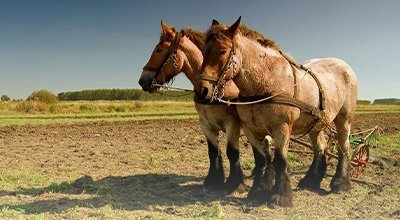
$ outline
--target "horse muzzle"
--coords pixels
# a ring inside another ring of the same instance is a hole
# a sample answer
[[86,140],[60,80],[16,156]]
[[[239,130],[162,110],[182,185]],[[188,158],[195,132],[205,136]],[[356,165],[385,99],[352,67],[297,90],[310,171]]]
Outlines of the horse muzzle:
[[201,100],[211,100],[212,96],[212,86],[208,83],[202,85],[195,90],[196,96]]
[[147,71],[143,71],[140,78],[138,82],[141,87],[142,87],[143,91],[148,91],[149,93],[152,89],[152,85],[154,77],[155,74],[151,72]]

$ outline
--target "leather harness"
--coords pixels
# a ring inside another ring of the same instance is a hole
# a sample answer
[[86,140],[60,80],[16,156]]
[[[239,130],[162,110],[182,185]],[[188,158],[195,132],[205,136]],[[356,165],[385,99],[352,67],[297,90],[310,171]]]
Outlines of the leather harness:
[[178,50],[181,37],[181,33],[180,32],[176,32],[176,34],[174,40],[170,46],[165,57],[164,57],[163,61],[160,66],[156,67],[150,67],[146,65],[147,66],[143,67],[143,70],[148,71],[154,72],[157,74],[153,77],[155,78],[161,73],[163,68],[168,62],[171,58],[172,55],[177,53],[177,49]]
[[[231,104],[236,105],[241,105],[262,103],[281,104],[296,107],[312,115],[317,117],[317,120],[310,130],[319,122],[317,121],[321,121],[327,126],[329,124],[325,110],[326,110],[326,103],[325,94],[321,84],[318,78],[315,74],[311,69],[298,64],[294,62],[286,56],[283,52],[279,50],[280,54],[286,59],[291,66],[303,70],[313,78],[317,85],[319,90],[319,107],[315,107],[294,97],[288,97],[283,95],[267,96],[261,96],[241,97],[237,98],[238,102],[235,102],[235,100],[224,100],[220,99],[219,101],[229,105]],[[214,83],[214,86],[219,86],[219,84],[225,76],[226,72],[226,68],[229,66],[235,51],[234,43],[232,43],[232,48],[228,59],[224,67],[221,71],[218,76],[205,75],[201,74],[200,76],[200,80],[206,80]],[[293,74],[295,77],[295,72],[293,68]]]

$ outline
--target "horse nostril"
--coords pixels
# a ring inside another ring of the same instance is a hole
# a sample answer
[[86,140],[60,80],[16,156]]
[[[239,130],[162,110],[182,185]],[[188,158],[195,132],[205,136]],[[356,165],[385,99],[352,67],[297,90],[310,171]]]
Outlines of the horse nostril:
[[207,96],[208,92],[208,88],[207,87],[203,87],[201,90],[201,94],[200,92],[201,98],[205,98]]
[[139,83],[140,86],[143,86],[144,83],[142,79],[140,79],[138,83]]

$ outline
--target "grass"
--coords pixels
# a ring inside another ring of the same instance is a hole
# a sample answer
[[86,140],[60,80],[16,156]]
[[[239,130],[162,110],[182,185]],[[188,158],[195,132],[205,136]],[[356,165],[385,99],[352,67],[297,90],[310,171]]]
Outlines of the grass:
[[48,104],[40,102],[30,101],[17,101],[13,102],[4,102],[0,103],[0,115],[5,116],[26,116],[49,115],[77,115],[85,114],[89,115],[96,114],[102,114],[143,113],[176,113],[194,113],[195,111],[193,102],[163,101],[84,101],[61,101],[54,104]]
[[[377,136],[376,140],[374,144],[378,148],[380,155],[388,158],[393,155],[396,155],[400,149],[400,132],[395,133],[395,134],[387,136],[383,135]],[[372,149],[373,152],[377,150],[373,149]]]
[[22,170],[16,171],[1,172],[0,175],[0,188],[3,189],[16,189],[25,188],[42,185],[46,183],[46,177],[39,173],[31,172],[27,170],[23,169]]
[[32,118],[0,118],[0,126],[19,125],[24,125],[28,124],[32,125],[49,124],[58,124],[71,123],[94,122],[104,121],[108,122],[129,121],[139,121],[162,120],[174,120],[191,119],[195,119],[199,117],[196,115],[171,115],[173,116],[166,115],[161,116],[142,116],[134,117],[136,116],[128,117],[124,117],[102,118],[65,118],[61,119],[57,118],[38,119]]
[[[0,103],[0,126],[34,124],[46,124],[69,123],[91,122],[102,121],[111,121],[150,120],[173,119],[189,119],[197,118],[193,102],[163,101],[71,101],[61,101],[55,104],[50,104],[28,101],[20,101],[14,102]],[[384,113],[400,113],[400,105],[358,105],[356,113],[359,114]]]
[[70,123],[105,121],[113,122],[118,121],[175,119],[188,119],[197,118],[196,111],[193,102],[161,101],[150,101],[146,102],[140,101],[70,101],[60,102],[50,105],[43,103],[36,103],[25,101],[16,102],[0,103],[0,126],[34,124],[47,124]]
[[195,204],[182,207],[181,213],[185,218],[200,219],[215,219],[222,218],[224,215],[224,209],[220,202],[218,201],[214,201],[216,202],[212,202],[205,206],[204,204]]
[[362,114],[379,113],[399,113],[400,111],[400,105],[380,105],[376,104],[378,105],[357,105],[356,112],[358,114]]

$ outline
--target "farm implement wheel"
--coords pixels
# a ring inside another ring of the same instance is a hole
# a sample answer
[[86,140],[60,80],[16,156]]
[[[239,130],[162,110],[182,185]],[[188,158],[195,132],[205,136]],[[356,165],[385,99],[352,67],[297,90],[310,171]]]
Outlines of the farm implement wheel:
[[353,153],[352,158],[353,158],[351,164],[352,164],[351,175],[353,177],[357,177],[361,176],[363,171],[367,165],[369,158],[369,149],[368,145],[364,144],[359,144]]

